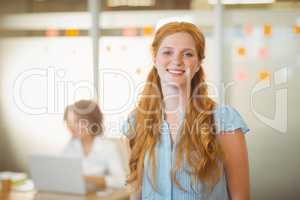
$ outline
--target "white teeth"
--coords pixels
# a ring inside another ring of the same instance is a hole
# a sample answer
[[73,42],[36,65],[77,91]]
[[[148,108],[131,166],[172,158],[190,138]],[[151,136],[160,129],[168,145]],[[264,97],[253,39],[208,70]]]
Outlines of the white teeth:
[[185,72],[181,70],[168,70],[168,72],[175,74],[183,74]]

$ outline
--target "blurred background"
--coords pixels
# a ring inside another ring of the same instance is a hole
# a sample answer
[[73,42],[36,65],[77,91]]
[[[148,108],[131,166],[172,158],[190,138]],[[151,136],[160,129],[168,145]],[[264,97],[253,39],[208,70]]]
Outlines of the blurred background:
[[64,126],[62,117],[65,106],[79,99],[97,98],[105,117],[105,134],[112,137],[119,137],[121,124],[133,107],[151,64],[150,46],[156,27],[168,21],[189,21],[199,26],[206,37],[206,57],[204,63],[211,95],[216,101],[234,106],[243,116],[251,131],[247,136],[251,175],[251,192],[253,200],[295,200],[300,198],[300,159],[299,108],[297,104],[300,100],[300,0],[224,0],[222,5],[212,0],[68,0],[1,0],[0,7],[0,171],[28,172],[27,157],[33,153],[58,153],[66,143],[69,136]]

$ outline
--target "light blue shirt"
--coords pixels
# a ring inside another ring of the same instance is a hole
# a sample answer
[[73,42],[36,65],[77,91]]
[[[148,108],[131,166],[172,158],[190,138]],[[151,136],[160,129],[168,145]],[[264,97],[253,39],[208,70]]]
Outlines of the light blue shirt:
[[[149,163],[148,154],[146,154],[144,161],[144,172],[141,196],[143,200],[211,200],[229,200],[226,180],[224,172],[217,185],[216,184],[211,192],[205,195],[203,185],[200,180],[195,183],[192,182],[192,188],[191,185],[191,177],[185,170],[181,169],[177,172],[176,177],[180,184],[186,191],[186,192],[179,189],[171,179],[170,173],[175,160],[175,152],[176,144],[172,150],[171,141],[169,134],[169,130],[167,122],[164,119],[161,129],[161,140],[157,145],[155,150],[157,158],[156,183],[158,191],[154,190],[151,184]],[[238,111],[232,107],[228,106],[217,106],[214,112],[214,117],[216,125],[217,133],[218,134],[223,131],[233,131],[240,128],[243,133],[250,131]],[[122,133],[128,136],[129,123],[124,123]],[[130,124],[134,123],[134,117],[132,114],[128,120]]]

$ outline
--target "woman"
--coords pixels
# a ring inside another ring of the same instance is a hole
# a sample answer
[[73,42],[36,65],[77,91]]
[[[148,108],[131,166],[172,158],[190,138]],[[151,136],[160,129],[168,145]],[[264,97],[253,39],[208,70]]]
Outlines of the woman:
[[125,172],[122,164],[120,152],[118,152],[117,146],[109,140],[104,140],[101,136],[103,133],[103,119],[102,114],[97,104],[90,100],[81,100],[71,105],[67,106],[64,113],[64,120],[71,136],[71,140],[65,148],[63,152],[65,155],[78,156],[83,159],[83,173],[87,182],[88,182],[90,187],[97,186],[98,189],[103,189],[107,187],[116,188],[122,188],[125,184]]
[[134,190],[132,197],[136,199],[175,200],[200,200],[204,199],[215,200],[249,200],[249,175],[247,149],[244,134],[249,130],[238,112],[233,107],[217,105],[208,95],[203,68],[201,64],[204,58],[205,40],[203,35],[194,24],[182,22],[172,22],[162,26],[156,33],[152,45],[152,51],[154,66],[150,72],[138,103],[124,127],[123,132],[128,137],[131,152],[129,161],[130,173],[127,180]]

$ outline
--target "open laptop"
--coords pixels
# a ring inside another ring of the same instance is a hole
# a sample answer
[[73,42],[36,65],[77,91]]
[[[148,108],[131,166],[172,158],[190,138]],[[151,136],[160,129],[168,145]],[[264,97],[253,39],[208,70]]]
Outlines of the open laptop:
[[34,184],[36,190],[40,191],[51,192],[57,192],[79,194],[85,194],[89,191],[85,183],[82,173],[82,160],[78,157],[63,156],[43,155],[31,155],[29,158],[29,165],[31,176],[33,180]]

